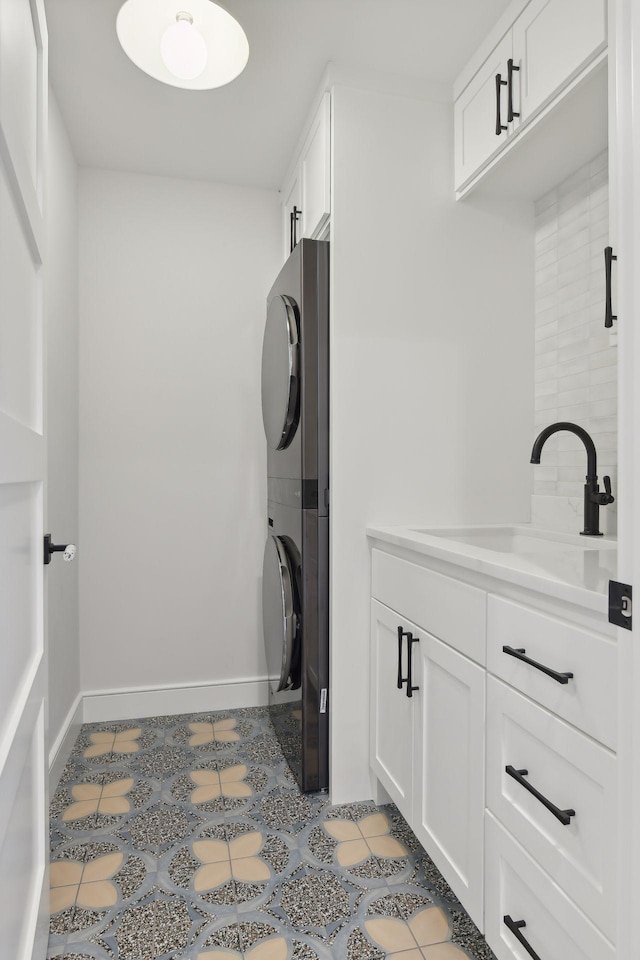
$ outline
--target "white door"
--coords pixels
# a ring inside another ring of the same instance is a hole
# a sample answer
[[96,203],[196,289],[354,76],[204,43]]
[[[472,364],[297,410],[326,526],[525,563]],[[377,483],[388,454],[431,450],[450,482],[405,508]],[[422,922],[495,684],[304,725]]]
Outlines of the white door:
[[371,600],[371,667],[370,763],[375,775],[408,821],[412,821],[413,773],[413,709],[414,699],[407,696],[408,658],[408,633],[414,638],[420,634],[418,628],[376,600]]
[[48,902],[43,896],[47,872],[46,842],[47,786],[45,761],[46,695],[46,657],[43,608],[43,486],[45,474],[45,446],[43,436],[43,185],[47,100],[47,42],[43,0],[0,0],[0,645],[2,656],[0,679],[0,947],[1,956],[18,960],[45,956]]
[[532,0],[514,24],[513,31],[513,57],[519,69],[515,88],[520,87],[520,122],[526,122],[547,103],[605,47],[607,42],[607,0]]
[[421,632],[414,675],[418,689],[415,694],[415,741],[414,818],[412,825],[417,837],[478,926],[483,928],[484,770],[485,708],[485,670],[427,633]]

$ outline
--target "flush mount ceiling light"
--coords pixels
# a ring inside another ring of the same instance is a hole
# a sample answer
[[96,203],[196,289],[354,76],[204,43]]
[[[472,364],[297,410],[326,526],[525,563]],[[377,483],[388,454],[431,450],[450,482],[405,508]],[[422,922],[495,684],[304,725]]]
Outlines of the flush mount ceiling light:
[[211,0],[126,0],[119,11],[116,24],[118,38],[125,52],[138,67],[154,78],[170,85],[196,90],[210,89],[227,84],[241,73],[248,61],[249,47],[243,28],[228,12]]

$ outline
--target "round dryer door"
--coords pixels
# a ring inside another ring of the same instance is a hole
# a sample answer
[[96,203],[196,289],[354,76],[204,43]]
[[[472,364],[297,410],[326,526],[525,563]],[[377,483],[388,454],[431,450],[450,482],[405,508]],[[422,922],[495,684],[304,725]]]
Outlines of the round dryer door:
[[265,433],[270,447],[276,450],[287,448],[293,438],[298,424],[299,410],[299,355],[298,310],[295,301],[288,296],[280,295],[273,298],[268,308],[263,345],[262,362],[262,408]]
[[277,536],[270,534],[266,542],[263,566],[263,628],[268,674],[273,688],[275,692],[291,688],[290,672],[296,637],[298,619],[296,615],[293,573],[286,549],[282,541]]

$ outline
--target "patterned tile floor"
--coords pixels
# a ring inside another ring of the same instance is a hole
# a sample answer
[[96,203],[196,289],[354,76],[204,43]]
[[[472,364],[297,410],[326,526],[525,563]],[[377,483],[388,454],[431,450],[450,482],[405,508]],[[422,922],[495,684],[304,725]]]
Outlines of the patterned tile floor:
[[49,957],[77,960],[381,960],[493,960],[493,954],[394,806],[376,807],[369,802],[331,807],[325,796],[300,794],[281,752],[265,708],[247,708],[218,714],[173,716],[84,726],[51,804],[51,917]]

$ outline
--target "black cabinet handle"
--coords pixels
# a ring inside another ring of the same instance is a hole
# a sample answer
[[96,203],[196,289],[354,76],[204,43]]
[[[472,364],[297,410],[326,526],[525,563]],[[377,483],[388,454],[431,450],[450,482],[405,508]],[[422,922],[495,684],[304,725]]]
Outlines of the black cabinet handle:
[[511,58],[507,61],[508,71],[508,81],[507,79],[508,87],[508,122],[512,122],[515,117],[520,117],[520,113],[513,110],[513,72],[519,72],[520,67],[515,65],[513,59]]
[[295,204],[290,214],[290,253],[294,249],[297,244],[297,225],[302,211],[298,209]]
[[533,960],[541,960],[539,954],[535,952],[522,933],[520,932],[522,928],[526,927],[526,922],[522,920],[518,921],[514,921],[509,915],[505,915],[503,918],[504,923],[517,940],[518,940]]
[[407,680],[406,695],[408,698],[412,698],[413,692],[419,690],[419,687],[413,685],[412,670],[412,645],[419,642],[419,638],[414,637],[411,633],[407,633],[408,655],[408,673]]
[[525,648],[514,648],[505,644],[502,649],[503,653],[513,657],[539,670],[549,676],[556,681],[564,685],[568,683],[569,679],[573,679],[574,675],[572,672],[558,672],[525,656],[526,651]]
[[[397,686],[398,689],[402,689],[403,684],[407,681],[402,676],[402,640],[405,633],[400,625],[397,627],[398,645],[398,653]],[[411,636],[410,632],[405,634],[409,637]]]
[[612,313],[612,261],[617,260],[617,256],[613,255],[611,245],[604,248],[605,266],[606,293],[605,300],[605,328],[611,328],[613,325],[613,321],[619,319]]
[[571,818],[576,816],[575,810],[571,809],[562,810],[549,800],[528,782],[525,778],[528,774],[528,769],[523,769],[517,770],[511,765],[507,765],[505,768],[506,773],[514,779],[530,793],[548,810],[565,826],[570,825]]
[[501,123],[501,105],[500,90],[501,86],[507,85],[507,81],[502,79],[501,74],[499,73],[495,75],[496,93],[496,125],[495,132],[497,136],[500,136],[502,132],[507,130],[509,128]]

